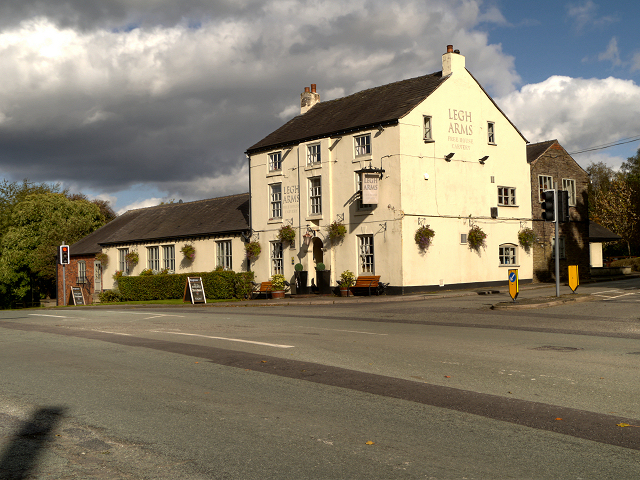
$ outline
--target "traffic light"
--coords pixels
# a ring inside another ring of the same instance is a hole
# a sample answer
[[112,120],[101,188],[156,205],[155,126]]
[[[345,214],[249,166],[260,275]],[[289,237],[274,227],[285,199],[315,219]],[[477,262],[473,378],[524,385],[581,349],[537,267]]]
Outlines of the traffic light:
[[569,192],[565,190],[559,190],[558,193],[557,204],[558,202],[558,220],[563,223],[568,222],[570,218],[569,215]]
[[59,247],[59,254],[60,264],[65,265],[66,265],[70,263],[69,259],[70,255],[69,246],[67,245],[63,245]]
[[541,216],[545,221],[554,222],[556,221],[556,214],[555,216],[556,208],[556,190],[547,190],[543,192],[543,201],[541,205],[543,211]]

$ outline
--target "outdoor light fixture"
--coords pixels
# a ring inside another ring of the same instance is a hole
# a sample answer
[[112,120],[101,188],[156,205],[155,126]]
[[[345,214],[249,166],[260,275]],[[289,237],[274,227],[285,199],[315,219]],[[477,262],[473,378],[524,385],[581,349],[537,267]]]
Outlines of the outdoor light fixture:
[[485,156],[481,158],[480,157],[479,162],[480,164],[484,165],[486,160],[490,157],[489,156]]
[[446,161],[450,162],[452,158],[455,154],[455,152],[451,152],[453,153],[450,153],[444,157]]
[[379,124],[378,128],[378,132],[381,133],[385,130],[384,129],[381,124],[380,126]]

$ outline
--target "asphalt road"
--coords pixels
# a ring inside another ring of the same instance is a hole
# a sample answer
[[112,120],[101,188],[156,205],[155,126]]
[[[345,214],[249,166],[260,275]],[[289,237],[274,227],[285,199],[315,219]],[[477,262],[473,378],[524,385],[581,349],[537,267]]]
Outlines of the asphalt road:
[[[510,478],[633,479],[640,477],[640,313],[637,281],[580,286],[579,293],[592,295],[589,301],[528,310],[513,309],[493,310],[489,306],[504,298],[494,295],[453,296],[413,301],[385,301],[276,307],[80,308],[0,312],[0,478],[370,479],[421,478]],[[522,291],[522,298],[545,294],[545,289]]]

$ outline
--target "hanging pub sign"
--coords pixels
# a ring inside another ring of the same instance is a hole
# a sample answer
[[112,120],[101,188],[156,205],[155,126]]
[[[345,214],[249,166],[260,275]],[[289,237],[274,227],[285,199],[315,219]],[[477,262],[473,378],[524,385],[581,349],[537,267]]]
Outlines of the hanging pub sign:
[[192,304],[201,303],[206,303],[206,299],[202,281],[202,277],[188,277],[186,282],[183,300],[186,302],[190,300]]
[[362,204],[378,204],[378,189],[380,174],[378,173],[362,173]]

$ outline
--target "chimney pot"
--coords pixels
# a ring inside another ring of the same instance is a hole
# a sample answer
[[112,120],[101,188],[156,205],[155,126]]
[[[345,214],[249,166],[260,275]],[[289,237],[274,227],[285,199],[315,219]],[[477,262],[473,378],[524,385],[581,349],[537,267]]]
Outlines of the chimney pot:
[[312,93],[316,93],[316,84],[311,84],[311,91]]
[[305,87],[304,91],[306,92],[304,93],[310,93],[310,89],[309,87]]
[[453,45],[447,45],[447,53],[453,53]]

